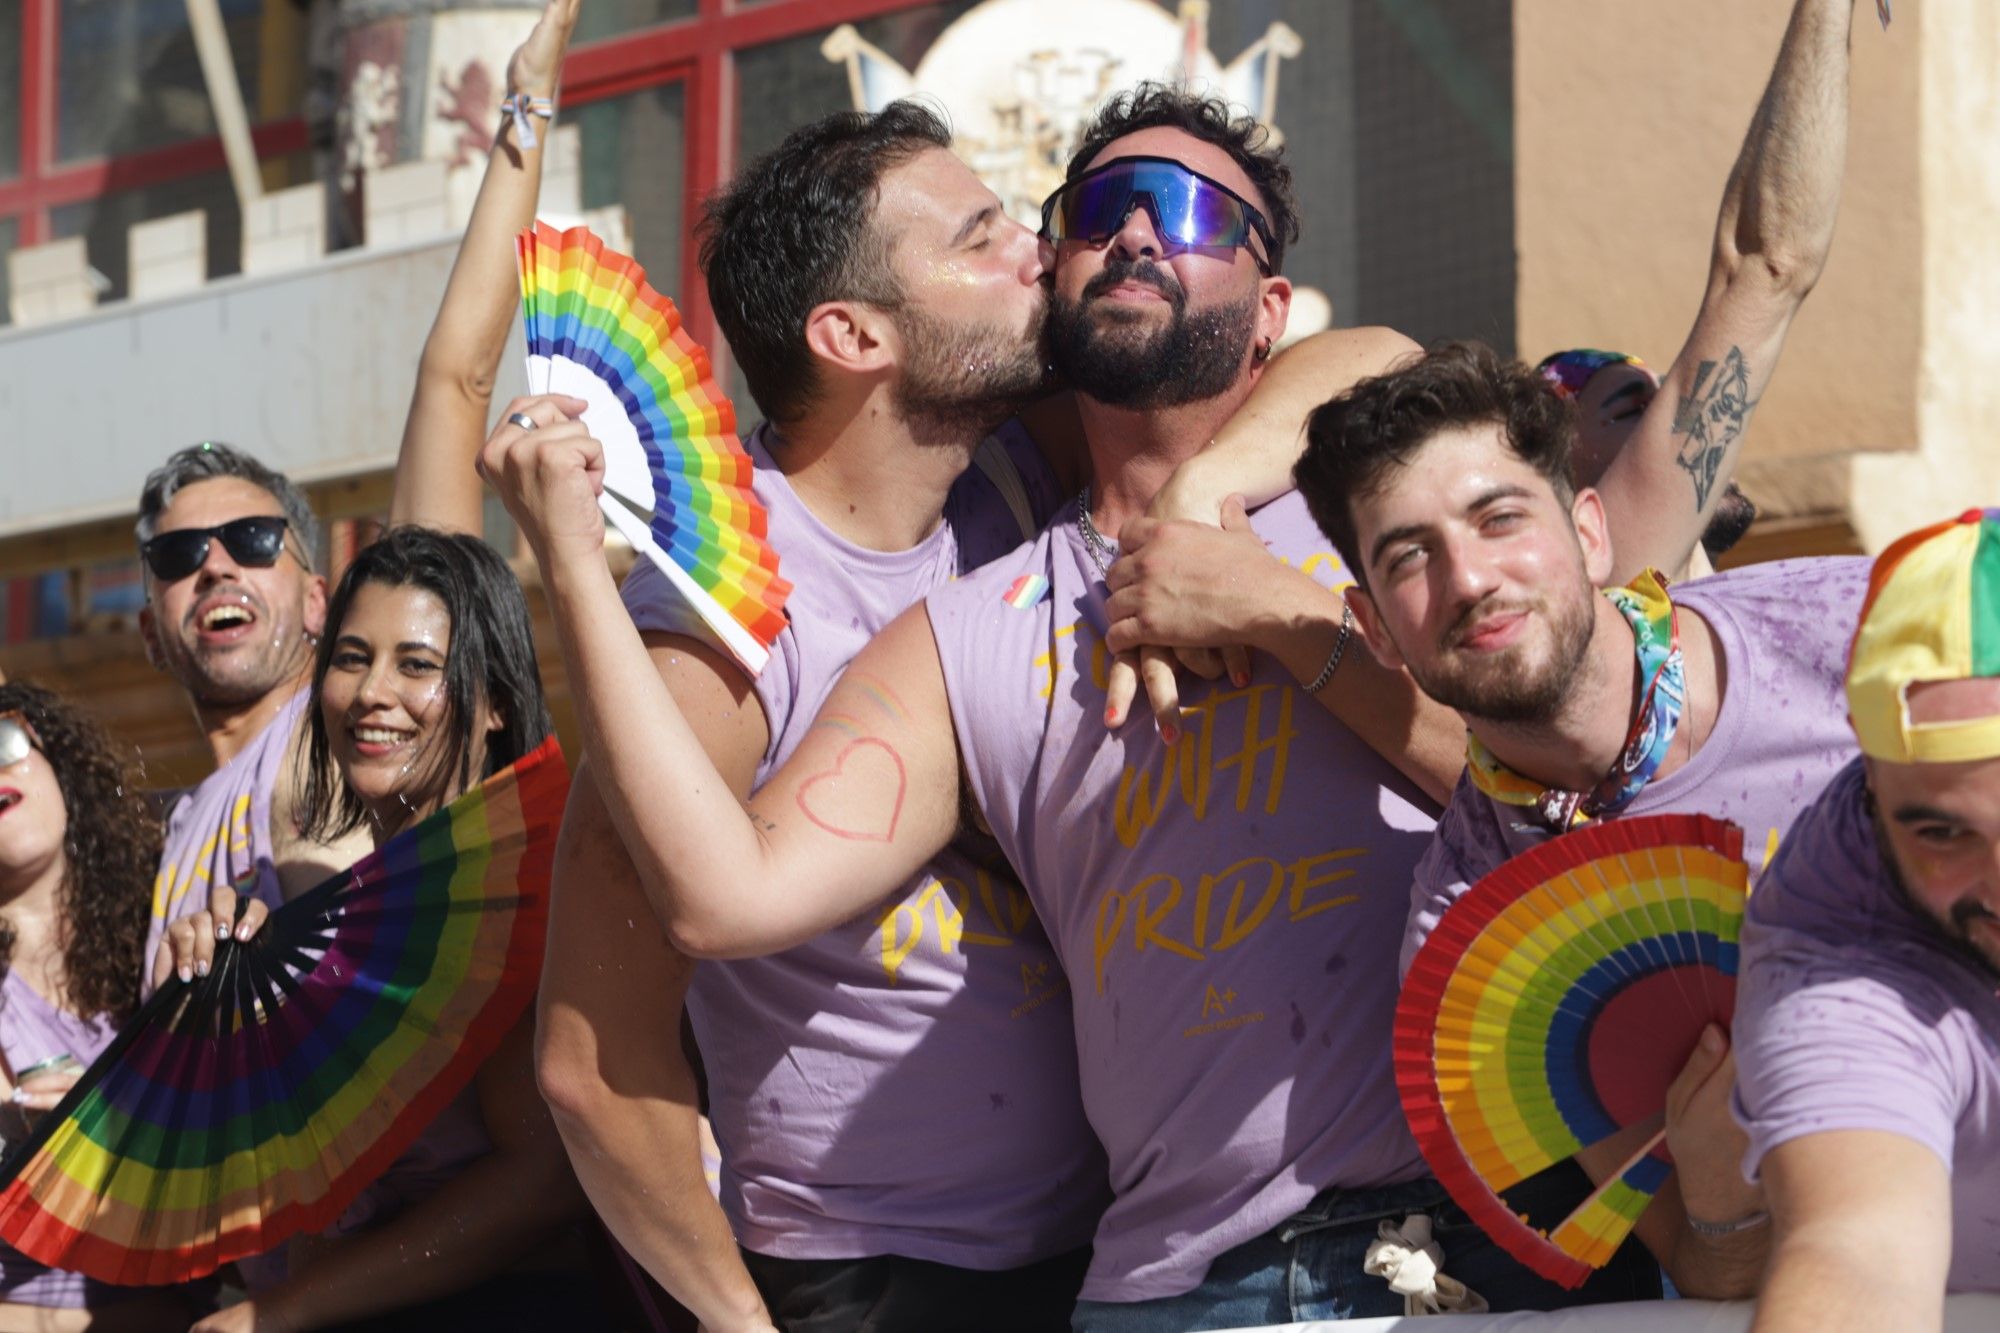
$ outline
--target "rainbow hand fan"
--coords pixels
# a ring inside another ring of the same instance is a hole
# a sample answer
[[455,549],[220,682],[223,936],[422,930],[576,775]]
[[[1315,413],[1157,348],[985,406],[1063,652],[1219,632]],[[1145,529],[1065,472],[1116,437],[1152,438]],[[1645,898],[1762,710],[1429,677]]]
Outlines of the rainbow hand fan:
[[1740,828],[1703,815],[1666,815],[1598,822],[1538,846],[1502,865],[1473,886],[1445,913],[1411,964],[1393,1025],[1396,1078],[1411,1129],[1436,1176],[1496,1243],[1541,1275],[1573,1289],[1611,1258],[1671,1169],[1657,1153],[1664,1128],[1552,1232],[1538,1231],[1510,1210],[1497,1193],[1630,1125],[1662,1121],[1667,1089],[1691,1055],[1705,1025],[1731,1021],[1747,879]]
[[555,837],[568,787],[564,761],[554,739],[332,879],[279,908],[249,943],[219,942],[211,973],[186,985],[172,978],[140,1010],[56,1109],[0,1163],[0,1237],[41,1263],[119,1284],[179,1284],[333,1223],[459,1093],[525,1011],[539,978]]
[[[675,305],[648,286],[642,269],[581,226],[559,233],[539,222],[518,239],[528,358],[528,380],[533,393],[566,393],[589,402],[582,419],[605,448],[606,473],[601,507],[611,525],[660,568],[728,649],[754,676],[784,623],[783,606],[789,591],[767,537],[767,515],[752,491],[753,463],[736,438],[733,407],[713,380],[707,355],[684,331]],[[643,521],[626,503],[651,516]]]

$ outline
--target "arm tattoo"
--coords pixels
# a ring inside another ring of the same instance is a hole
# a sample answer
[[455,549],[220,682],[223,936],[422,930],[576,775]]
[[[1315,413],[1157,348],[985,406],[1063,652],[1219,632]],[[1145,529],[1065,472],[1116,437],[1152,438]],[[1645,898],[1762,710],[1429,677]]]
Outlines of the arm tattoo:
[[747,817],[754,827],[764,832],[774,832],[778,827],[775,822],[752,810],[746,810]]
[[1721,362],[1703,361],[1699,364],[1690,390],[1678,402],[1672,430],[1681,441],[1675,462],[1692,477],[1697,512],[1704,512],[1714,491],[1723,458],[1741,434],[1748,416],[1758,404],[1748,395],[1749,367],[1740,347],[1732,345]]

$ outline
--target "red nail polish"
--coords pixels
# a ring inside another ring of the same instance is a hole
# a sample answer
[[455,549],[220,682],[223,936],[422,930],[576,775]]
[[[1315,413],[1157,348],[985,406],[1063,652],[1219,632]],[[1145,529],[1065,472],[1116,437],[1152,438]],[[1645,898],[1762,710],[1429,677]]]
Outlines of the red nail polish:
[[1233,685],[1238,689],[1246,687],[1249,682],[1249,677],[1246,672],[1239,670],[1233,672],[1231,677]]
[[1111,727],[1115,727],[1118,721],[1115,707],[1107,706],[1104,713],[1104,721],[1107,726]]
[[1176,743],[1179,735],[1178,728],[1169,723],[1161,727],[1161,736],[1164,743],[1170,746]]

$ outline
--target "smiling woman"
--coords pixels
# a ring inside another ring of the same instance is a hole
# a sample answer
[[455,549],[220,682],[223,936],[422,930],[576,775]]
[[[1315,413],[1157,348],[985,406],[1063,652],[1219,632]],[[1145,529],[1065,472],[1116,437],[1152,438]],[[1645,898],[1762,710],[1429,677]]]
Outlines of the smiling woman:
[[537,668],[525,598],[511,570],[491,547],[476,538],[407,525],[391,529],[350,564],[332,598],[312,681],[319,707],[311,712],[301,775],[300,822],[310,837],[338,837],[366,824],[378,843],[528,752],[552,730]]
[[[136,986],[160,827],[130,765],[91,718],[49,691],[19,683],[0,685],[0,968],[0,1098],[0,1137],[23,1138],[33,1120],[56,1105],[90,1060],[108,1045],[138,999]],[[113,1288],[43,1266],[0,1244],[0,1328],[83,1329],[114,1305],[141,1322],[185,1323],[191,1311],[184,1296]]]
[[[399,525],[354,557],[327,603],[326,630],[315,655],[297,774],[297,817],[307,836],[325,840],[363,829],[377,846],[534,749],[552,730],[538,674],[524,593],[503,559],[479,537]],[[262,1326],[266,1316],[287,1327],[315,1327],[362,1318],[413,1321],[369,1326],[517,1328],[597,1325],[595,1301],[557,1238],[586,1208],[533,1081],[527,1018],[480,1067],[472,1083],[328,1230],[242,1264],[254,1313],[201,1328]],[[218,890],[210,910],[179,921],[169,933],[178,963],[201,970],[193,942],[236,919],[234,896]],[[244,909],[235,934],[247,939],[265,919],[265,905],[252,901]]]

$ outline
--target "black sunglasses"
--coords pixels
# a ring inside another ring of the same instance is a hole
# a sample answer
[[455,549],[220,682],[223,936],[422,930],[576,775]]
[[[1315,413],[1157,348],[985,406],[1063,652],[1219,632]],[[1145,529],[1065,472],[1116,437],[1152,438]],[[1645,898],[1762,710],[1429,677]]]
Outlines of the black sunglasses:
[[281,516],[245,516],[211,528],[177,530],[156,535],[140,545],[140,552],[155,579],[171,583],[196,572],[206,561],[212,539],[219,538],[231,559],[243,567],[268,568],[276,563],[283,551],[288,520]]

